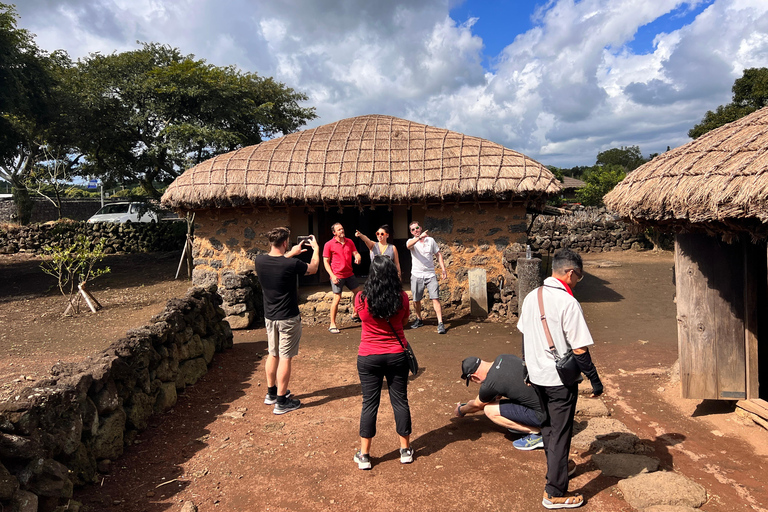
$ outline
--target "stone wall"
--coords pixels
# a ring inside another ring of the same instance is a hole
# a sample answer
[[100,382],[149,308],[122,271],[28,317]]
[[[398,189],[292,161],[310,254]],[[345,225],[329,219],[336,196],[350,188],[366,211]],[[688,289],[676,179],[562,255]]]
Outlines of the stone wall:
[[75,486],[97,482],[100,471],[108,471],[110,465],[148,424],[151,415],[162,413],[175,405],[178,391],[194,383],[207,372],[215,352],[232,347],[232,334],[220,307],[221,299],[214,288],[192,288],[184,298],[171,300],[163,311],[143,327],[129,331],[127,336],[83,363],[58,363],[51,371],[52,377],[20,392],[16,397],[0,405],[0,510],[62,511],[56,507],[67,503]]
[[35,224],[27,226],[13,226],[0,230],[0,254],[12,254],[18,252],[41,254],[45,245],[53,244],[70,245],[76,236],[81,234],[93,242],[105,240],[105,250],[107,254],[122,252],[149,252],[174,250],[183,248],[187,227],[185,222],[171,221],[163,221],[159,223],[133,223],[129,224],[101,223],[90,224],[85,222],[61,221],[42,224]]
[[641,232],[635,232],[616,215],[603,208],[585,207],[578,207],[571,214],[559,216],[540,215],[534,220],[529,242],[533,250],[546,252],[563,247],[568,247],[580,253],[653,249],[653,243]]
[[[62,217],[79,221],[86,220],[95,214],[101,207],[101,200],[96,198],[85,198],[81,199],[62,199]],[[31,221],[33,223],[39,223],[51,221],[58,219],[58,213],[51,202],[39,197],[33,197],[34,206],[33,207]],[[4,199],[0,199],[0,223],[9,223],[17,221],[16,210],[15,204],[11,198]]]
[[290,226],[288,210],[284,208],[276,210],[230,209],[209,210],[196,212],[195,221],[195,237],[193,249],[194,266],[192,282],[199,286],[217,285],[224,301],[222,306],[227,315],[226,319],[234,330],[249,327],[256,319],[263,320],[263,311],[261,291],[255,272],[253,257],[270,251],[267,232],[278,226]]

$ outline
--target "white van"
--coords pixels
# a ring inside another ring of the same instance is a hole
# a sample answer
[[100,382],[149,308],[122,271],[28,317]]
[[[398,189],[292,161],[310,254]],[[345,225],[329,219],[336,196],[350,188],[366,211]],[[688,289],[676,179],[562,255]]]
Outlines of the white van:
[[107,222],[120,223],[143,222],[147,223],[159,221],[157,215],[154,211],[150,210],[146,203],[134,202],[116,202],[107,204],[88,219],[87,223]]

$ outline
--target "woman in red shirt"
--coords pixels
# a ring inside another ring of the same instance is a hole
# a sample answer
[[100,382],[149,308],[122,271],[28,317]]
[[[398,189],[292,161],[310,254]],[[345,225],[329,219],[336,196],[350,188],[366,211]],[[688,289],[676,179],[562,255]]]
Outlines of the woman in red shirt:
[[404,348],[407,344],[403,329],[409,318],[410,310],[408,297],[403,290],[394,261],[385,256],[377,256],[372,259],[369,276],[362,291],[355,298],[355,309],[363,323],[357,362],[358,372],[362,388],[363,400],[360,422],[361,449],[353,456],[360,469],[371,469],[370,450],[371,442],[376,433],[376,423],[383,380],[387,379],[389,394],[396,422],[396,431],[400,439],[400,461],[404,464],[413,462],[413,450],[410,445],[411,419],[407,393],[409,367]]

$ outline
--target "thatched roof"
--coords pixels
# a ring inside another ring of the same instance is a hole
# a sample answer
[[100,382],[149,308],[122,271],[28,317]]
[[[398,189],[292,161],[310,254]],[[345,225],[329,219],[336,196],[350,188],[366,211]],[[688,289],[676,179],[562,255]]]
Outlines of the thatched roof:
[[180,209],[202,209],[212,207],[278,205],[353,205],[402,204],[478,200],[517,201],[529,204],[543,203],[547,196],[561,191],[559,183],[552,173],[539,163],[517,152],[490,141],[389,116],[368,115],[348,119],[288,135],[212,158],[189,169],[171,184],[162,199],[164,205]]
[[712,232],[750,231],[754,234],[764,232],[768,218],[768,107],[714,130],[687,144],[662,154],[633,171],[604,198],[606,206],[628,220],[643,225],[675,228],[679,230],[704,230]]

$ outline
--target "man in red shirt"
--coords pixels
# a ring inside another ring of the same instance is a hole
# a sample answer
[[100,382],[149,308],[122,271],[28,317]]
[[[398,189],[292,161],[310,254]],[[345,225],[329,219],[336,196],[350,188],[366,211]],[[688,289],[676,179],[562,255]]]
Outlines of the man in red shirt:
[[[330,323],[329,332],[334,333],[340,333],[336,323],[338,308],[344,285],[356,295],[361,289],[352,269],[352,261],[359,265],[361,257],[355,246],[354,242],[345,238],[345,232],[343,226],[339,223],[335,223],[332,227],[333,238],[324,245],[323,254],[323,260],[325,268],[329,275],[334,295],[330,312]],[[353,312],[353,321],[359,322],[359,318]]]

